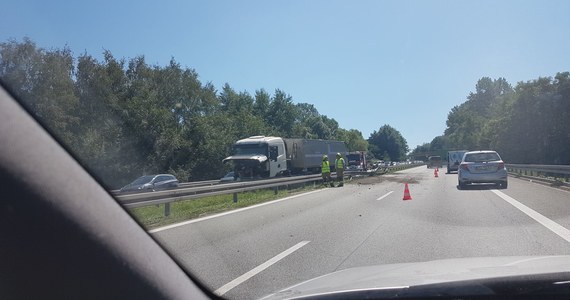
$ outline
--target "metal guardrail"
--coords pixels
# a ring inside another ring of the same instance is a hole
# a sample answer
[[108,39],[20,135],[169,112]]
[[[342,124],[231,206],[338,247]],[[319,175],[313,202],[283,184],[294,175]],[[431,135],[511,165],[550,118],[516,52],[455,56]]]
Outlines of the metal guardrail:
[[213,185],[209,186],[203,186],[165,190],[153,192],[128,194],[115,196],[119,201],[127,206],[136,207],[145,205],[138,205],[142,202],[149,202],[149,205],[156,204],[149,201],[168,198],[177,199],[181,197],[190,198],[190,196],[195,196],[192,198],[200,198],[196,196],[214,192],[224,192],[220,194],[227,194],[232,193],[236,190],[246,189],[249,190],[261,189],[263,186],[273,184],[283,185],[292,184],[289,182],[302,180],[309,181],[321,179],[321,175],[309,175],[305,176],[300,176],[269,179],[253,181],[244,181]]
[[129,203],[123,203],[127,207],[139,207],[143,206],[152,205],[165,204],[178,201],[194,199],[211,196],[227,194],[234,193],[234,202],[238,202],[236,197],[237,193],[249,191],[254,190],[272,188],[288,185],[301,184],[303,183],[321,181],[320,174],[318,177],[288,181],[287,180],[285,185],[284,182],[267,183],[250,186],[239,187],[235,187],[230,189],[222,190],[211,190],[206,192],[195,194],[190,194],[179,196],[170,197],[153,199]]
[[570,173],[570,165],[548,165],[526,164],[506,164],[507,169],[516,170],[522,171],[528,173],[528,172],[537,173],[545,173],[562,175],[566,175],[567,178]]
[[551,185],[570,187],[569,181],[570,177],[570,165],[548,165],[526,164],[506,164],[507,171],[512,174],[522,177],[532,179],[550,184]]
[[[187,182],[179,183],[179,185],[176,189],[182,188],[193,187],[204,186],[208,186],[215,185],[220,183],[220,180],[205,180],[207,181],[203,181]],[[111,190],[110,193],[114,195],[120,195],[120,193],[121,193],[119,189],[115,190]]]
[[[218,180],[205,181],[201,182],[183,183],[176,189],[165,190],[152,192],[125,194],[116,194],[115,196],[118,201],[126,207],[131,208],[164,204],[165,206],[165,216],[170,215],[170,203],[179,201],[195,199],[211,196],[227,194],[233,194],[233,201],[237,203],[238,197],[238,193],[255,190],[274,188],[276,195],[279,187],[321,181],[321,174],[308,175],[249,181],[244,181],[220,184]],[[369,176],[376,175],[380,168],[368,171],[345,171],[344,175],[347,177],[358,175],[365,175]],[[382,171],[397,171],[416,166],[418,165],[399,165],[384,168]],[[337,173],[333,172],[333,178]]]
[[181,188],[185,187],[200,186],[215,185],[220,183],[220,181],[218,180],[206,180],[208,181],[203,181],[189,182],[179,183],[179,187]]
[[278,187],[296,184],[303,184],[309,182],[321,181],[321,174],[314,175],[298,176],[252,181],[246,181],[238,182],[186,188],[182,188],[152,192],[120,195],[116,196],[120,203],[127,207],[132,208],[153,205],[165,204],[165,216],[170,215],[170,203],[184,200],[188,200],[211,196],[227,194],[233,194],[233,201],[237,203],[238,197],[238,193],[248,191],[270,188],[274,188],[276,194],[278,191]]

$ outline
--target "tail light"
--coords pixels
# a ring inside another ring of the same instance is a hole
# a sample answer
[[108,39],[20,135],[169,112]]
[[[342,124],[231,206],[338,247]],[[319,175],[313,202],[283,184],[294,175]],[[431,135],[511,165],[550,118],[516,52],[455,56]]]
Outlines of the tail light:
[[460,168],[464,170],[469,171],[468,166],[467,164],[462,164],[461,163]]
[[504,162],[502,162],[498,164],[498,169],[500,170],[504,169],[505,165]]

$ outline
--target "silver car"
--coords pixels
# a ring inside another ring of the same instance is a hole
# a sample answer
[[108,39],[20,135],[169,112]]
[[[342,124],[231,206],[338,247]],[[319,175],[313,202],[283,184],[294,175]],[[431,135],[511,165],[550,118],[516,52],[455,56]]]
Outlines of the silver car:
[[504,162],[496,151],[488,151],[472,151],[465,153],[459,167],[458,174],[459,187],[462,188],[471,183],[494,183],[502,188],[507,188],[507,171]]
[[157,175],[148,175],[142,176],[137,179],[136,180],[120,189],[120,192],[142,192],[162,190],[166,189],[175,188],[179,187],[179,182],[177,178],[170,174],[159,174]]

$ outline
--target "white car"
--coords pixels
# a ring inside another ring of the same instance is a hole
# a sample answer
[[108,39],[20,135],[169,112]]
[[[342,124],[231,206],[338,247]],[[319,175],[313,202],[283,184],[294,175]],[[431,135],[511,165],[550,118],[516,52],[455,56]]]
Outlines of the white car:
[[507,176],[508,177],[504,162],[496,151],[485,150],[487,151],[472,151],[465,153],[459,167],[458,174],[458,180],[459,188],[464,188],[467,184],[478,183],[494,183],[502,188],[507,188],[508,182]]

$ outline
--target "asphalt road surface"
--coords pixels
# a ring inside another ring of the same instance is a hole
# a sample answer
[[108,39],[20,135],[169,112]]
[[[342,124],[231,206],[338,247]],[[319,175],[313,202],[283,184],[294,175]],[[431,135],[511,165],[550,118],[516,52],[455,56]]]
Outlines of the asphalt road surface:
[[[354,267],[394,263],[427,261],[437,259],[471,257],[535,255],[570,255],[570,192],[510,177],[508,189],[497,189],[493,186],[479,185],[461,191],[457,187],[457,174],[445,174],[445,169],[440,170],[438,179],[434,177],[433,170],[423,166],[380,177],[368,178],[358,183],[353,182],[341,188],[327,188],[262,205],[153,230],[152,234],[166,246],[174,256],[205,284],[219,295],[232,299],[247,299],[258,298],[303,281],[338,270]],[[408,182],[412,200],[403,201],[404,182]]]

